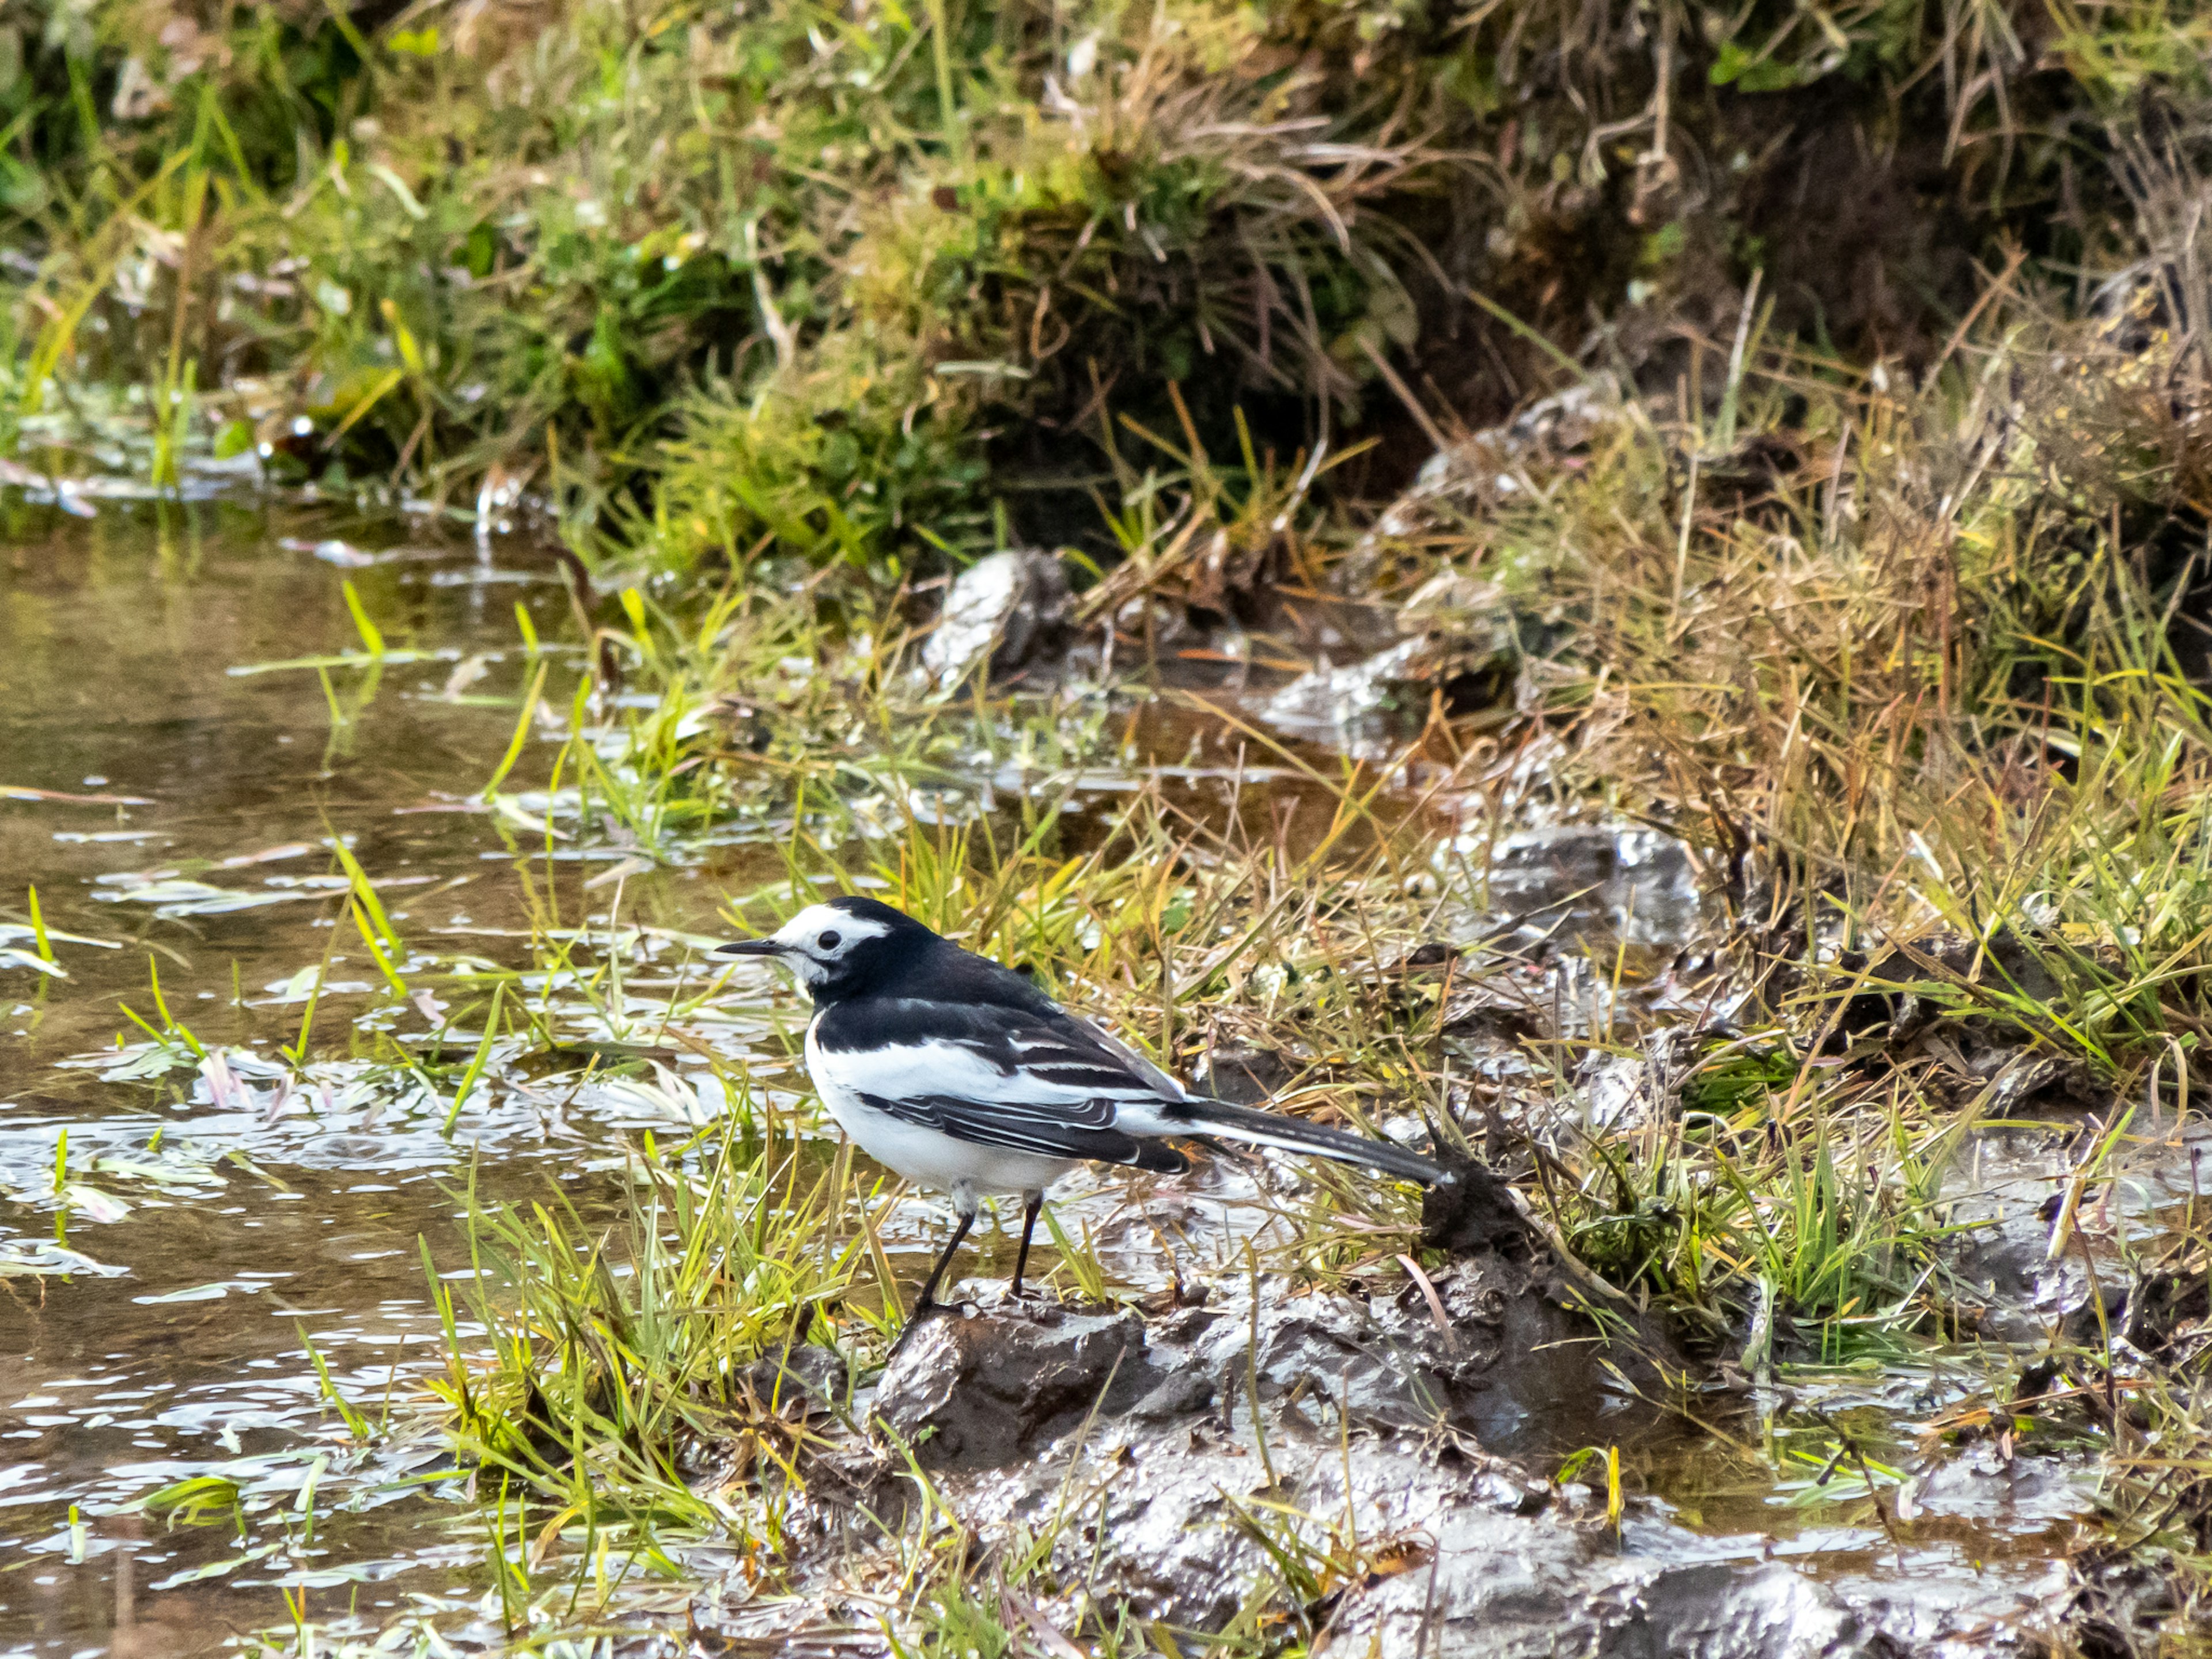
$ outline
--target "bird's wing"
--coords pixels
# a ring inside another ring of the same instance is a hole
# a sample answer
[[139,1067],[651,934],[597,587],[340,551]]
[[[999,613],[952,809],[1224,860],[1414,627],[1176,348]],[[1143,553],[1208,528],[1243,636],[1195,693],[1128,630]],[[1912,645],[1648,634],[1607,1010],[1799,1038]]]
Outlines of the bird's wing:
[[1013,1113],[1001,1104],[986,1108],[945,1096],[886,1097],[861,1092],[861,1102],[902,1121],[928,1127],[973,1144],[1056,1158],[1129,1165],[1172,1174],[1189,1168],[1183,1153],[1161,1141],[1133,1136],[1120,1129],[1082,1124],[1060,1115],[1029,1112]]
[[1145,1139],[1164,1100],[1157,1069],[1117,1054],[1089,1029],[1066,1017],[1001,1006],[910,999],[872,999],[856,1007],[840,1005],[824,1012],[814,1030],[815,1064],[828,1074],[821,1080],[851,1091],[879,1111],[971,1141],[1049,1155],[1174,1170],[1186,1166],[1180,1154]]
[[1149,1085],[1154,1098],[1177,1103],[1188,1098],[1188,1092],[1176,1079],[1132,1046],[1085,1016],[1064,1016],[1072,1023],[1077,1024],[1081,1031],[1125,1066],[1132,1073]]

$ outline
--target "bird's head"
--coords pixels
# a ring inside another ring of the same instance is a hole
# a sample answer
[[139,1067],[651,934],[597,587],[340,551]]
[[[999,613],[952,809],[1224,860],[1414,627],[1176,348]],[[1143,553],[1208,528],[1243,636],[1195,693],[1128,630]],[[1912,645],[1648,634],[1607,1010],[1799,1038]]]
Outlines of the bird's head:
[[856,896],[843,896],[803,909],[772,934],[716,947],[720,956],[767,957],[790,967],[817,998],[849,995],[888,978],[939,941],[938,936],[919,921],[877,900]]

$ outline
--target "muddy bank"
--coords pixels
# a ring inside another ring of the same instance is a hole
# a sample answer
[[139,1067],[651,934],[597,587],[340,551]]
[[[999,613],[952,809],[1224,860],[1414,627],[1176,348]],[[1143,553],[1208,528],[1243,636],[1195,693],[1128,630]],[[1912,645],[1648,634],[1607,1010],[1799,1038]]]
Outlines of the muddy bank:
[[[1313,1643],[1379,1641],[1384,1651],[1701,1656],[1981,1654],[2027,1650],[2057,1610],[2068,1577],[2049,1559],[1963,1559],[1988,1524],[2033,1525],[2035,1503],[1990,1498],[1990,1473],[1959,1468],[1922,1489],[1919,1522],[1896,1545],[1870,1524],[1794,1539],[1686,1525],[1676,1501],[1644,1494],[1609,1519],[1603,1462],[1561,1483],[1545,1477],[1575,1445],[1690,1438],[1654,1408],[1680,1375],[1680,1357],[1658,1333],[1607,1338],[1543,1264],[1480,1253],[1384,1302],[1313,1294],[1270,1277],[1112,1311],[1006,1305],[996,1285],[963,1285],[966,1304],[923,1325],[878,1377],[856,1389],[826,1350],[799,1350],[783,1386],[824,1425],[846,1424],[833,1474],[814,1478],[793,1555],[800,1603],[722,1591],[693,1605],[696,1646],[708,1654],[860,1616],[884,1592],[897,1557],[856,1511],[897,1528],[917,1506],[936,1506],[978,1539],[978,1574],[1012,1571],[994,1540],[1048,1540],[1048,1560],[1006,1594],[1024,1617],[1082,1640],[1085,1615],[1201,1632],[1234,1627],[1269,1580],[1298,1584],[1289,1620]],[[1692,1392],[1699,1410],[1740,1418],[1722,1397]]]

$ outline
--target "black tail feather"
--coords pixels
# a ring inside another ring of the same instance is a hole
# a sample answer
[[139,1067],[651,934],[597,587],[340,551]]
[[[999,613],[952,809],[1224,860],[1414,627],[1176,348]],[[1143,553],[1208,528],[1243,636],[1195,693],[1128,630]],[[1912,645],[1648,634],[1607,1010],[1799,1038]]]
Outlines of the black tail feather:
[[1267,1146],[1365,1166],[1426,1187],[1445,1180],[1446,1170],[1431,1160],[1389,1141],[1371,1139],[1289,1116],[1212,1099],[1197,1098],[1177,1103],[1164,1113],[1181,1132]]

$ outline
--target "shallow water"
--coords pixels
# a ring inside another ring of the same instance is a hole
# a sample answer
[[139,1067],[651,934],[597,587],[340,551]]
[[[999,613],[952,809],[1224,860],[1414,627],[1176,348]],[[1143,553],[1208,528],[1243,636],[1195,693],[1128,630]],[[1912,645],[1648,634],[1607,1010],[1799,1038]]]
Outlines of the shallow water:
[[[461,1186],[494,1200],[563,1189],[586,1219],[613,1218],[631,1188],[625,1135],[680,1136],[715,1118],[724,1101],[697,1054],[590,1080],[512,1073],[446,1123],[453,1079],[404,1063],[440,1033],[465,1052],[483,1018],[465,976],[471,963],[529,970],[532,929],[623,930],[620,990],[595,1004],[574,981],[533,983],[541,1012],[567,1037],[653,1041],[672,995],[705,982],[695,947],[721,931],[722,896],[781,877],[777,848],[733,831],[678,867],[650,867],[605,834],[558,846],[473,804],[506,748],[537,661],[515,617],[524,608],[549,659],[546,708],[566,710],[582,665],[557,568],[524,544],[301,507],[270,514],[210,505],[173,514],[116,507],[89,520],[21,507],[0,541],[0,925],[25,923],[33,884],[64,976],[41,972],[20,926],[0,941],[0,1651],[190,1653],[293,1620],[370,1631],[401,1611],[446,1607],[461,1626],[483,1615],[484,1534],[428,1438],[404,1435],[359,1447],[325,1395],[312,1354],[368,1419],[407,1406],[443,1348],[422,1261],[465,1278]],[[1932,1366],[1808,1380],[1765,1422],[1736,1413],[1719,1441],[1653,1415],[1602,1426],[1627,1447],[1627,1480],[1662,1500],[1632,1510],[1623,1549],[1684,1561],[1791,1558],[1861,1595],[1887,1595],[1906,1581],[1977,1585],[1984,1608],[2031,1599],[2080,1492],[2065,1469],[2028,1491],[2012,1474],[1942,1494],[1900,1558],[1863,1504],[1778,1483],[1793,1437],[1817,1467],[1828,1437],[1807,1401],[1884,1447],[1983,1377]],[[1612,980],[1656,981],[1696,918],[1695,876],[1663,837],[1463,832],[1457,855],[1493,861],[1492,907],[1609,965]],[[1130,721],[1119,762],[1076,781],[1100,812],[1131,787],[1131,757],[1162,763],[1192,811],[1295,842],[1327,827],[1328,793],[1249,763],[1243,739],[1195,712],[1154,704]],[[696,1034],[770,1091],[789,1087],[790,1000],[758,976],[738,980]],[[408,945],[398,969],[429,1000],[390,998],[349,914],[335,840],[359,860]],[[1139,1229],[1111,1178],[1066,1193],[1110,1266],[1142,1276]],[[175,1525],[142,1501],[194,1478],[234,1482],[242,1519]],[[239,671],[361,649],[347,582],[388,647],[383,664]],[[1253,1214],[1200,1195],[1190,1207],[1225,1264]],[[1551,1423],[1513,1449],[1556,1457],[1601,1425]],[[902,1251],[926,1250],[936,1212],[912,1204],[887,1236]],[[544,715],[517,778],[566,734]],[[156,1043],[131,1018],[190,1031]],[[1586,1024],[1608,1019],[1585,972]]]
[[[563,1117],[507,1093],[481,1096],[447,1137],[441,1103],[397,1070],[386,1034],[434,1030],[441,1010],[392,1002],[349,919],[329,839],[346,839],[423,965],[459,953],[523,968],[532,918],[607,907],[585,859],[520,875],[513,834],[459,801],[491,775],[512,732],[528,662],[514,611],[524,605],[549,640],[563,632],[569,606],[552,565],[518,545],[406,538],[404,527],[305,510],[272,519],[216,507],[159,522],[148,513],[22,522],[0,556],[0,785],[86,798],[0,799],[0,905],[19,922],[34,883],[48,928],[99,942],[52,944],[64,980],[18,964],[0,972],[0,1642],[43,1652],[191,1650],[285,1616],[271,1583],[314,1584],[310,1614],[351,1605],[372,1620],[410,1593],[446,1594],[446,1563],[481,1553],[444,1541],[445,1514],[386,1483],[401,1471],[360,1455],[324,1400],[301,1332],[373,1416],[438,1344],[417,1240],[444,1264],[458,1258],[453,1190],[473,1158],[488,1194],[569,1188],[586,1213],[605,1213],[624,1184],[604,1165],[611,1132],[655,1118],[604,1093]],[[225,1525],[175,1527],[128,1506],[155,1490],[204,1475],[235,1480],[250,1516],[246,1546]],[[665,927],[714,926],[717,885],[696,870],[630,878],[624,913]],[[425,651],[422,659],[331,672],[234,672],[252,664],[361,649],[342,584],[350,580],[391,651]],[[158,1024],[154,974],[168,1011],[230,1073],[211,1078],[185,1053],[153,1051],[122,1008]],[[276,1098],[281,1047],[300,1041],[307,991],[330,957],[307,1048],[320,1087]],[[557,652],[550,677],[563,708],[575,666]],[[295,1545],[223,1569],[285,1530]]]

